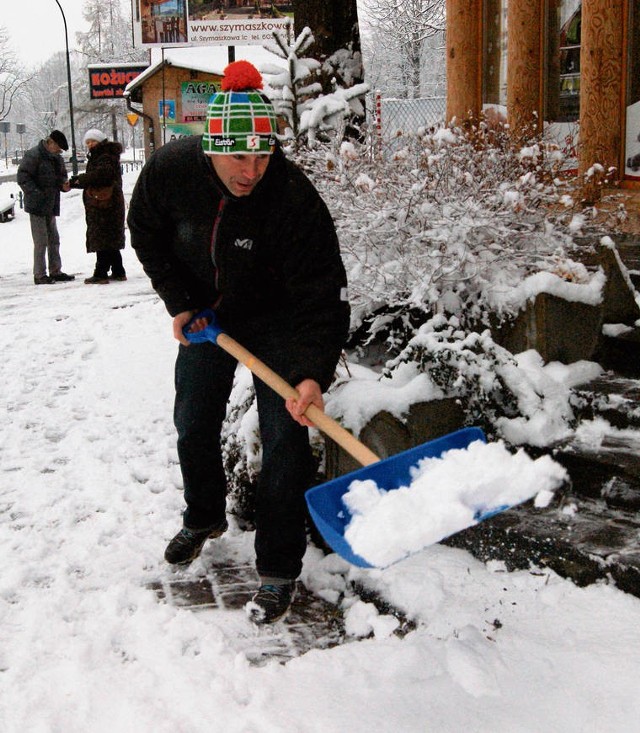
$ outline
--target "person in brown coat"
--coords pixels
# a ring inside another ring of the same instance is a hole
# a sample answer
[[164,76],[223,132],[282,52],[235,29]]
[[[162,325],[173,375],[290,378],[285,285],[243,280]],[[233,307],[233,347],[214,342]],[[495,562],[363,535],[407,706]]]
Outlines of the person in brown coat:
[[85,208],[87,229],[86,234],[86,243],[87,253],[96,252],[96,263],[93,275],[85,280],[85,284],[109,284],[110,280],[127,280],[120,251],[125,245],[125,204],[123,195],[120,162],[122,147],[118,142],[109,141],[104,133],[97,129],[90,129],[85,133],[84,143],[89,152],[86,172],[70,179],[71,187],[83,189],[83,201]]

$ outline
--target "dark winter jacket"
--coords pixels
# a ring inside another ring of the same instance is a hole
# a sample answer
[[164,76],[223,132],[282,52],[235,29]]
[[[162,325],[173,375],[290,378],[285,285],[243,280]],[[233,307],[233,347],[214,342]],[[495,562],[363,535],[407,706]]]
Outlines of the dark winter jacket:
[[64,162],[60,154],[48,152],[43,140],[40,143],[26,151],[17,171],[17,182],[24,193],[24,209],[27,213],[39,216],[58,216],[60,212],[60,193],[63,185],[67,180],[67,174]]
[[349,309],[346,297],[346,277],[333,222],[324,202],[306,176],[278,150],[272,155],[265,175],[248,197],[233,197],[220,182],[208,157],[202,152],[200,135],[169,142],[152,155],[140,174],[130,204],[128,220],[132,244],[144,268],[171,315],[215,305],[222,327],[239,340],[244,327],[268,330],[285,324],[291,331],[291,381],[295,384],[305,378],[315,379],[325,390],[330,382],[348,331]]
[[[83,202],[85,206],[86,230],[86,252],[96,252],[111,249],[122,249],[125,245],[125,203],[122,188],[122,177],[120,163],[120,157],[122,150],[120,143],[105,140],[94,146],[88,153],[85,173],[71,179],[71,188],[83,188]],[[113,185],[113,191],[110,200],[104,202],[103,207],[96,206],[91,194],[91,189],[108,187]]]

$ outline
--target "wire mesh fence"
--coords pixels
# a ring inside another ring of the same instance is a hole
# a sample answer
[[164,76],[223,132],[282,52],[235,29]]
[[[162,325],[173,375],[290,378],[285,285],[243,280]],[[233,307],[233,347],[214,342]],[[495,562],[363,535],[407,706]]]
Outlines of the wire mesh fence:
[[414,134],[422,129],[440,125],[444,123],[446,115],[446,97],[429,97],[409,99],[385,98],[381,92],[376,92],[371,99],[373,107],[371,118],[375,120],[377,143],[383,152],[392,151],[400,145],[402,136]]

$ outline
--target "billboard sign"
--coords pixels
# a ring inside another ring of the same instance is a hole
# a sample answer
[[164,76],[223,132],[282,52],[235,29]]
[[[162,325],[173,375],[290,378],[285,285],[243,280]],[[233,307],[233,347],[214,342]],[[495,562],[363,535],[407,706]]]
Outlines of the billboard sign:
[[293,24],[291,0],[284,2],[265,0],[221,0],[204,3],[200,0],[132,0],[134,45],[138,47],[173,47],[203,45],[224,45],[229,46],[262,44],[272,41],[274,31],[286,32]]
[[149,66],[146,64],[93,64],[88,66],[90,95],[90,99],[109,99],[122,98],[125,87]]
[[191,122],[204,121],[206,117],[207,107],[210,97],[218,91],[215,83],[210,81],[204,81],[195,80],[181,83],[182,121],[187,123]]

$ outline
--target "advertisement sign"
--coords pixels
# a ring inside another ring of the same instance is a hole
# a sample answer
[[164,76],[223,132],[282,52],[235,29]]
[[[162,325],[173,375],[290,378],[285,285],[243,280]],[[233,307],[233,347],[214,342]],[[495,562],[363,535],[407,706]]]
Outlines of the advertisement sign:
[[168,123],[163,126],[163,135],[165,142],[166,142],[180,138],[195,135],[201,135],[203,132],[203,122],[193,122],[191,123]]
[[93,64],[88,66],[90,99],[107,99],[122,98],[124,90],[127,84],[134,79],[147,68],[148,64]]
[[284,2],[268,0],[219,0],[215,2],[204,2],[200,0],[132,0],[132,9],[134,45],[145,47],[173,47],[203,45],[247,45],[262,44],[272,41],[274,31],[285,32],[293,23],[291,0]]
[[194,80],[181,83],[182,121],[186,123],[205,120],[208,102],[211,96],[215,94],[218,90],[216,84],[210,81],[202,81]]
[[176,109],[175,100],[159,100],[158,103],[158,116],[161,121],[176,121]]

